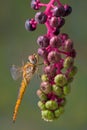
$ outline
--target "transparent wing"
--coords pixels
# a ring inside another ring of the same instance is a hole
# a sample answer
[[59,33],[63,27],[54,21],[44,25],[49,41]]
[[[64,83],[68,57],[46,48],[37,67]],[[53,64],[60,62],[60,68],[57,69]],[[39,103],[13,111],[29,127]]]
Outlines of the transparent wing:
[[16,80],[22,76],[22,69],[21,68],[16,66],[17,65],[12,65],[12,67],[10,69],[11,75],[14,80]]

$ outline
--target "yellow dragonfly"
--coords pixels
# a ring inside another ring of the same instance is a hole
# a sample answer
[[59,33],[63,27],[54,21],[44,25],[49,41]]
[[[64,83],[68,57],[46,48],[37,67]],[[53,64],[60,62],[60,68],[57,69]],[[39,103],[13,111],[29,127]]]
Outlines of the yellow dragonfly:
[[34,54],[33,54],[29,56],[28,59],[27,63],[22,66],[23,67],[18,68],[18,67],[14,65],[12,66],[10,71],[11,71],[12,78],[15,80],[17,80],[22,74],[22,79],[21,86],[20,87],[18,96],[14,110],[13,118],[13,122],[15,122],[17,116],[18,110],[19,107],[23,97],[25,90],[31,79],[34,74],[38,68],[37,66],[38,62],[38,55]]

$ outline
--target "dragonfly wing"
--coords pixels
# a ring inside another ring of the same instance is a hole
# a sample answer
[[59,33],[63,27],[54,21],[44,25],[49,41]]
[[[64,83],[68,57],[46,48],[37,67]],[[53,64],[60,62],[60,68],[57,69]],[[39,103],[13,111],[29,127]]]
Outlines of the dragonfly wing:
[[12,65],[12,67],[10,69],[11,75],[14,80],[16,80],[21,77],[22,73],[22,69],[14,65]]

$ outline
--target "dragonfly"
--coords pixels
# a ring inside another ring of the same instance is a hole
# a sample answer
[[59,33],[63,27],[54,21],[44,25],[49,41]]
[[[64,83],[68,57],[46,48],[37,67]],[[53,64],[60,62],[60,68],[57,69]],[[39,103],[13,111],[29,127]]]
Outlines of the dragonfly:
[[18,67],[15,65],[12,66],[10,70],[11,72],[12,77],[15,81],[16,80],[21,76],[22,76],[22,80],[19,91],[17,100],[15,106],[13,116],[13,122],[17,121],[16,120],[17,115],[18,111],[20,105],[25,91],[32,77],[38,69],[37,65],[38,67],[38,55],[37,54],[33,54],[28,56],[28,60],[22,67]]

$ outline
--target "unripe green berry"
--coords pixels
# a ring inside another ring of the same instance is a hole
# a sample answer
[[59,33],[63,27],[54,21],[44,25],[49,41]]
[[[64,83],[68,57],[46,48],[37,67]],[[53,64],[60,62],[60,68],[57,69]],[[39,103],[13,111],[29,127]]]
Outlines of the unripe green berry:
[[67,83],[67,79],[65,75],[61,74],[59,74],[55,76],[54,80],[56,84],[62,87],[63,86]]
[[74,77],[77,72],[77,70],[78,70],[76,66],[73,66],[71,69],[70,73],[69,74],[69,78],[70,78]]
[[41,101],[46,101],[47,100],[47,96],[40,90],[37,90],[37,94]]
[[70,85],[68,85],[70,84],[66,85],[63,87],[63,91],[64,95],[68,95],[70,93],[71,89]]
[[56,115],[54,116],[58,118],[64,111],[64,107],[60,107],[59,109],[55,110],[54,114]]
[[45,110],[46,108],[45,109],[45,104],[41,101],[38,102],[38,106],[41,110]]
[[44,119],[46,121],[53,121],[54,119],[54,113],[52,111],[48,110],[42,110],[41,115],[42,113],[42,119]]
[[54,84],[52,87],[54,93],[58,96],[60,96],[62,93],[62,89],[58,86]]
[[68,69],[69,68],[73,65],[74,61],[75,60],[71,57],[67,57],[64,61],[64,65],[63,63],[64,68]]
[[58,103],[56,101],[50,100],[45,103],[45,107],[50,110],[54,110],[58,108]]
[[42,81],[48,81],[48,78],[46,74],[43,74],[41,77]]

